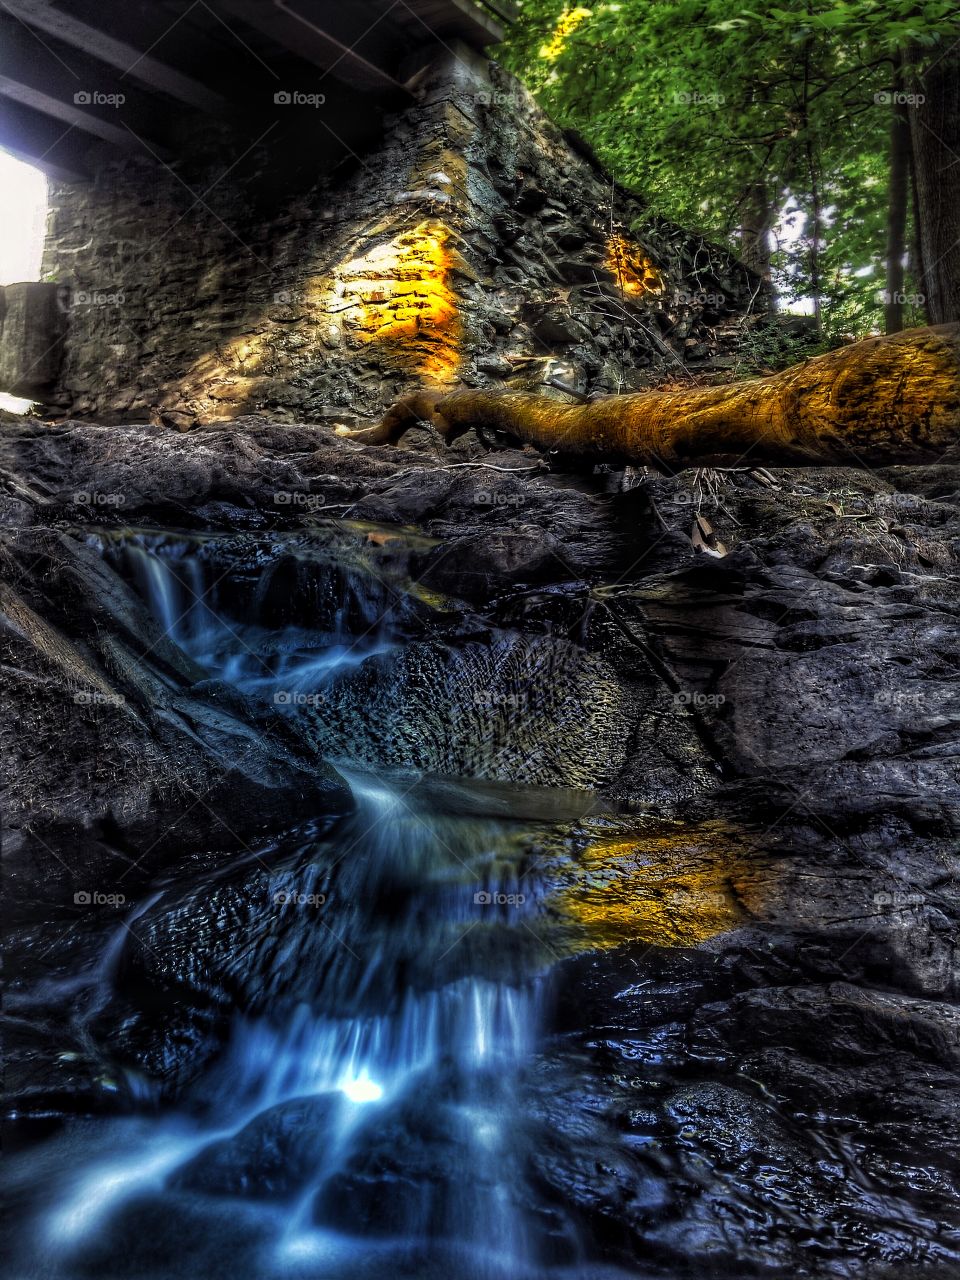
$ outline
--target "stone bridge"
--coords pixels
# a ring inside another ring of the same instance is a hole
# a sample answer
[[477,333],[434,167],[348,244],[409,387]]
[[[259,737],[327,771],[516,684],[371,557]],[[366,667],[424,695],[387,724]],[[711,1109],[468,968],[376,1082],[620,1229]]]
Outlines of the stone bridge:
[[758,304],[759,284],[724,252],[646,215],[642,200],[612,184],[586,146],[550,125],[523,87],[488,59],[486,49],[502,39],[512,0],[62,0],[4,0],[0,7],[0,146],[46,171],[51,186],[42,283],[8,285],[0,294],[0,389],[40,401],[49,414],[161,423],[182,429],[257,412],[283,422],[370,415],[415,381],[536,384],[559,373],[584,392],[622,390],[683,361],[717,357],[716,326]]
[[[322,93],[348,134],[376,119],[370,97],[399,102],[410,99],[417,73],[430,57],[460,41],[476,50],[502,39],[510,0],[177,0],[5,0],[0,9],[0,147],[63,180],[92,176],[98,164],[91,140],[125,152],[145,151],[172,160],[181,154],[185,140],[205,118],[242,122],[269,115],[277,93]],[[328,132],[322,144],[335,154],[339,141]],[[361,117],[350,122],[348,104]]]

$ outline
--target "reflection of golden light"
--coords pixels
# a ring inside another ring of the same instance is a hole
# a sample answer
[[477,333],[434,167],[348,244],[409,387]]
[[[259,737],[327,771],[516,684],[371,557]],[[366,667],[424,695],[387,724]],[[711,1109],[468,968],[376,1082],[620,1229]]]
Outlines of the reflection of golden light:
[[751,912],[759,908],[763,895],[756,866],[749,861],[735,833],[717,821],[692,828],[680,826],[665,833],[623,835],[594,842],[582,852],[577,878],[554,897],[553,904],[566,924],[574,929],[573,945],[610,948],[633,940],[663,946],[694,946],[743,923],[747,916],[740,904],[746,896],[751,902]]
[[347,324],[361,340],[381,343],[390,362],[397,368],[435,382],[452,381],[459,365],[461,329],[456,297],[450,281],[452,262],[449,231],[441,222],[427,221],[343,265],[338,274],[344,283],[344,300],[348,303]]
[[540,48],[539,55],[544,60],[553,61],[560,57],[563,52],[570,37],[585,20],[592,16],[592,10],[579,6],[572,9],[564,11],[560,16],[549,41]]
[[625,293],[638,296],[650,293],[661,293],[666,285],[659,270],[636,246],[631,244],[622,235],[613,235],[607,239],[605,265],[616,276],[618,285]]

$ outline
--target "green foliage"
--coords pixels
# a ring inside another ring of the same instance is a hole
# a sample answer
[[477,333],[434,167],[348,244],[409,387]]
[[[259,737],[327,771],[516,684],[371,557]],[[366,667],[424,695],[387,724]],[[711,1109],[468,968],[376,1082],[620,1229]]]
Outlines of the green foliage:
[[760,183],[771,215],[788,233],[773,255],[774,278],[785,303],[819,296],[826,333],[863,332],[878,327],[882,315],[888,154],[895,56],[906,48],[920,65],[958,34],[958,9],[952,0],[807,0],[737,9],[726,0],[620,0],[577,7],[562,0],[520,0],[520,17],[498,56],[527,83],[555,119],[584,133],[620,181],[645,193],[653,211],[740,249],[740,228],[750,217]]
[[781,323],[772,322],[753,326],[745,326],[738,344],[737,352],[740,363],[736,371],[736,377],[745,379],[786,369],[825,352],[838,344],[837,339],[818,338],[813,330],[792,333]]

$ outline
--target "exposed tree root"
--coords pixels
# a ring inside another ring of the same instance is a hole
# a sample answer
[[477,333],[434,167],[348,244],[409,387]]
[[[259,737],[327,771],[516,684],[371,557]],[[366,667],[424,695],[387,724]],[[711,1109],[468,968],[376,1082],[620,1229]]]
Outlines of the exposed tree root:
[[346,436],[367,443],[395,443],[414,422],[427,422],[449,440],[470,427],[483,431],[498,431],[526,444],[601,461],[679,468],[730,459],[779,465],[881,465],[935,460],[960,441],[960,325],[945,325],[867,339],[817,357],[772,376],[715,387],[678,388],[607,397],[587,404],[567,405],[536,394],[490,390],[418,391],[397,400],[377,426],[363,430],[338,429]]

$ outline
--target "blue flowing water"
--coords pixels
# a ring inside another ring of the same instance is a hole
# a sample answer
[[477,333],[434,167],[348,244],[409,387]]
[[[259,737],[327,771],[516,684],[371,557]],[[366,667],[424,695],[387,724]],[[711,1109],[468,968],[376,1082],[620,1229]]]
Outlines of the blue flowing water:
[[[915,1098],[887,1129],[892,1097],[871,1094],[872,1057],[851,1064],[814,1030],[809,1059],[774,1036],[753,1046],[738,1018],[755,995],[778,1007],[782,986],[812,978],[754,934],[732,942],[745,914],[729,889],[738,883],[759,911],[765,886],[776,889],[776,864],[722,823],[680,825],[588,812],[583,792],[502,785],[496,766],[506,741],[515,773],[572,717],[550,719],[526,694],[567,680],[566,665],[521,666],[551,636],[519,635],[506,663],[467,663],[453,640],[447,665],[423,657],[423,612],[440,633],[446,602],[419,596],[403,574],[403,557],[376,556],[384,535],[360,529],[317,536],[128,534],[99,537],[101,551],[151,607],[159,672],[183,672],[242,711],[242,694],[286,718],[308,748],[333,759],[355,799],[347,817],[320,816],[226,859],[198,850],[143,892],[111,934],[83,918],[91,936],[40,974],[20,1005],[84,1048],[99,1074],[83,1099],[121,1101],[108,1115],[74,1120],[11,1158],[0,1175],[17,1220],[0,1264],[9,1280],[450,1280],[614,1280],[743,1280],[786,1275],[897,1280],[954,1274],[960,1258],[952,1185],[939,1170],[940,1116],[953,1116],[955,1078],[916,1058],[904,1078]],[[430,735],[430,766],[454,777],[411,774],[417,739]],[[828,940],[813,929],[810,962],[827,965]],[[444,769],[452,729],[472,747]],[[711,952],[708,939],[728,928],[726,944]],[[843,1085],[835,1101],[819,1073]],[[182,650],[160,654],[162,632]],[[780,1091],[797,1069],[795,1098]],[[39,930],[40,961],[54,950]],[[476,620],[463,626],[478,650]],[[839,936],[839,966],[851,947]]]
[[[263,851],[262,900],[277,942],[277,970],[295,969],[295,982],[260,974],[277,999],[236,1009],[223,1052],[174,1110],[74,1129],[62,1142],[46,1188],[47,1205],[28,1234],[32,1256],[17,1277],[230,1275],[232,1280],[275,1275],[323,1277],[458,1275],[489,1280],[577,1269],[584,1252],[576,1228],[539,1207],[526,1173],[525,1080],[540,1048],[554,957],[535,932],[536,894],[521,891],[512,859],[518,824],[420,811],[406,781],[384,779],[339,760],[357,807],[333,832],[304,845],[291,863]],[[304,713],[337,673],[397,643],[357,580],[345,579],[319,627],[263,625],[266,568],[243,621],[218,608],[217,573],[190,542],[148,536],[110,543],[105,549],[142,594],[163,629],[204,671],[293,715]],[[113,962],[130,941],[185,900],[176,883],[151,896],[117,931],[95,976],[97,1009],[109,998]]]

